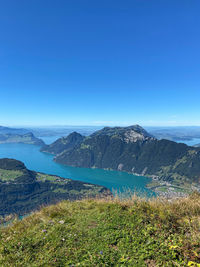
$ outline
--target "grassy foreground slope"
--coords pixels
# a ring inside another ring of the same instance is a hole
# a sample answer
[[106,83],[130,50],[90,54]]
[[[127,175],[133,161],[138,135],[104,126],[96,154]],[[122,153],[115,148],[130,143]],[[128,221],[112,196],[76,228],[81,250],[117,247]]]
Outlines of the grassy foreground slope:
[[135,197],[127,201],[121,201],[117,199],[107,200],[84,200],[72,202],[68,201],[64,201],[58,204],[44,208],[21,221],[17,221],[11,226],[1,229],[0,234],[0,266],[111,266],[200,266],[200,196],[195,194],[189,198],[177,200],[173,202],[169,202],[160,200],[142,200]]

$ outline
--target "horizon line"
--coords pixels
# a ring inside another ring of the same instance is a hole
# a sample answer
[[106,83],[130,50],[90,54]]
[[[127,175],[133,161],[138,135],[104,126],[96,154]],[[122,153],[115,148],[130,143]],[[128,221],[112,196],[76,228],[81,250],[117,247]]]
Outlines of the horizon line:
[[109,124],[101,125],[83,125],[85,124],[67,125],[68,124],[64,125],[60,124],[56,125],[31,125],[9,124],[0,124],[0,127],[14,127],[19,128],[23,127],[44,128],[48,128],[52,127],[53,128],[57,127],[61,128],[68,127],[126,127],[138,125],[144,127],[170,127],[168,128],[177,127],[200,127],[200,125],[146,125],[135,123],[136,124],[117,125],[119,124],[113,125],[107,125]]

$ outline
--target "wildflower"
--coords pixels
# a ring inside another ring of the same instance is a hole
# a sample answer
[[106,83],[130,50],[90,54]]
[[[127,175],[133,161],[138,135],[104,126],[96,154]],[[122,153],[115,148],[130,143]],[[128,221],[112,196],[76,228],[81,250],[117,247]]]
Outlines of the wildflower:
[[61,224],[64,224],[64,220],[62,220],[58,222]]
[[179,246],[176,245],[174,246],[170,246],[170,249],[175,249]]
[[188,264],[188,266],[195,266],[193,267],[197,266],[195,267],[200,267],[200,264],[197,263],[192,261],[189,261]]
[[42,232],[44,232],[44,233],[48,231],[45,229],[43,229]]
[[100,251],[100,254],[103,255],[103,251]]

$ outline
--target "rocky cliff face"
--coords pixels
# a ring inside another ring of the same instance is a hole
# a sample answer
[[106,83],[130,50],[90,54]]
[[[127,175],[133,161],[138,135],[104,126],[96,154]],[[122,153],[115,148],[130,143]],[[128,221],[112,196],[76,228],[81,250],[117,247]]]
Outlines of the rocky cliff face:
[[106,127],[101,130],[97,131],[93,134],[92,133],[91,137],[100,136],[106,135],[112,137],[117,137],[123,141],[124,141],[127,143],[131,143],[139,141],[143,141],[147,140],[154,139],[154,137],[143,129],[141,126],[137,125],[132,125],[134,126],[124,127]]
[[77,167],[98,168],[110,169],[130,172],[145,175],[152,175],[159,176],[161,179],[169,181],[175,180],[194,181],[198,182],[200,179],[200,149],[189,147],[184,144],[179,144],[175,142],[167,140],[158,140],[148,133],[141,126],[135,125],[137,126],[123,127],[116,127],[112,128],[108,127],[96,132],[88,137],[85,137],[81,143],[74,147],[65,151],[65,150],[56,155],[55,161],[64,164]]
[[22,215],[30,212],[44,205],[55,203],[63,199],[67,199],[72,200],[81,199],[87,197],[92,197],[106,195],[111,195],[111,193],[106,187],[81,182],[63,178],[57,176],[49,175],[28,170],[22,162],[12,159],[0,159],[0,216],[4,216],[13,213]]

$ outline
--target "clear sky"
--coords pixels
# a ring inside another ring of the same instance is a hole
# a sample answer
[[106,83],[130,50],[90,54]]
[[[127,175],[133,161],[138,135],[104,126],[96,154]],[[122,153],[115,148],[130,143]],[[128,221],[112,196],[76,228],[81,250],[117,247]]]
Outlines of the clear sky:
[[200,125],[200,0],[68,0],[0,0],[0,125],[127,125],[131,124],[152,125]]

